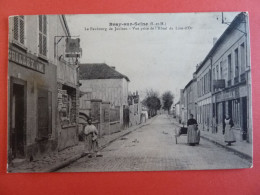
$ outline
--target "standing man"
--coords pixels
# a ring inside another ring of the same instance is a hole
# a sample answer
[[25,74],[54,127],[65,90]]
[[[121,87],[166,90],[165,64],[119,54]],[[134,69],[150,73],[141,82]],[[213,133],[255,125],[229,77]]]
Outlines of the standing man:
[[195,144],[199,144],[200,138],[200,134],[198,130],[198,126],[197,121],[193,118],[193,114],[190,114],[190,118],[187,123],[188,128],[187,135],[187,143],[192,146],[195,146]]

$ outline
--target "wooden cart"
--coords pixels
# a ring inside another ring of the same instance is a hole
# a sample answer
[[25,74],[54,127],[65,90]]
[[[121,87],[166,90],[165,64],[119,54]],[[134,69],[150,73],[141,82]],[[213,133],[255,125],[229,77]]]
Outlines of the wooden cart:
[[175,129],[175,136],[176,144],[178,144],[178,140],[177,142],[178,137],[183,136],[187,136],[187,132],[188,128],[183,126],[183,127],[178,128],[180,129]]

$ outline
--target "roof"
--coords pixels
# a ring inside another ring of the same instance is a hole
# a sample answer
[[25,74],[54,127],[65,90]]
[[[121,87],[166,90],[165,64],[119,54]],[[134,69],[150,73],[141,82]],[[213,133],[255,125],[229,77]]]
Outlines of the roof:
[[82,80],[102,79],[125,79],[129,82],[130,81],[128,77],[120,73],[113,68],[104,63],[99,63],[101,64],[95,63],[91,63],[93,64],[80,64],[79,67],[79,79]]
[[243,20],[246,14],[245,12],[242,12],[236,16],[228,27],[223,33],[214,45],[203,61],[200,65],[195,72],[196,73],[198,73],[201,68],[203,67],[206,62],[212,55],[223,41],[226,39],[226,35],[230,33],[233,29],[235,29],[237,25],[239,25],[242,21],[243,23]]
[[192,78],[185,87],[184,90],[186,90],[189,86],[190,85],[192,84],[193,80]]

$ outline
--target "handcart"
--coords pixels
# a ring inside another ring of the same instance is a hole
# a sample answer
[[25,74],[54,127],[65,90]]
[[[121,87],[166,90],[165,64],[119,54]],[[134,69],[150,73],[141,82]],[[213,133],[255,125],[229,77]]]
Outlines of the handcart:
[[188,128],[183,126],[183,127],[178,128],[180,129],[175,129],[175,136],[176,144],[178,144],[178,140],[177,142],[178,137],[183,136],[187,136],[187,132]]

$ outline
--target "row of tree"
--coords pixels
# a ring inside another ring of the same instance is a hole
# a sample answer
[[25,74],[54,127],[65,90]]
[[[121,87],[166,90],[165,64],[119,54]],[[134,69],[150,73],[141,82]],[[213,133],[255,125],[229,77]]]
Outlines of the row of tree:
[[146,91],[146,96],[144,100],[142,101],[143,105],[147,107],[148,109],[149,115],[152,116],[156,115],[158,110],[162,109],[161,108],[169,112],[172,105],[173,104],[174,96],[170,91],[167,91],[162,94],[161,99],[158,92],[153,90],[154,89],[150,89]]

